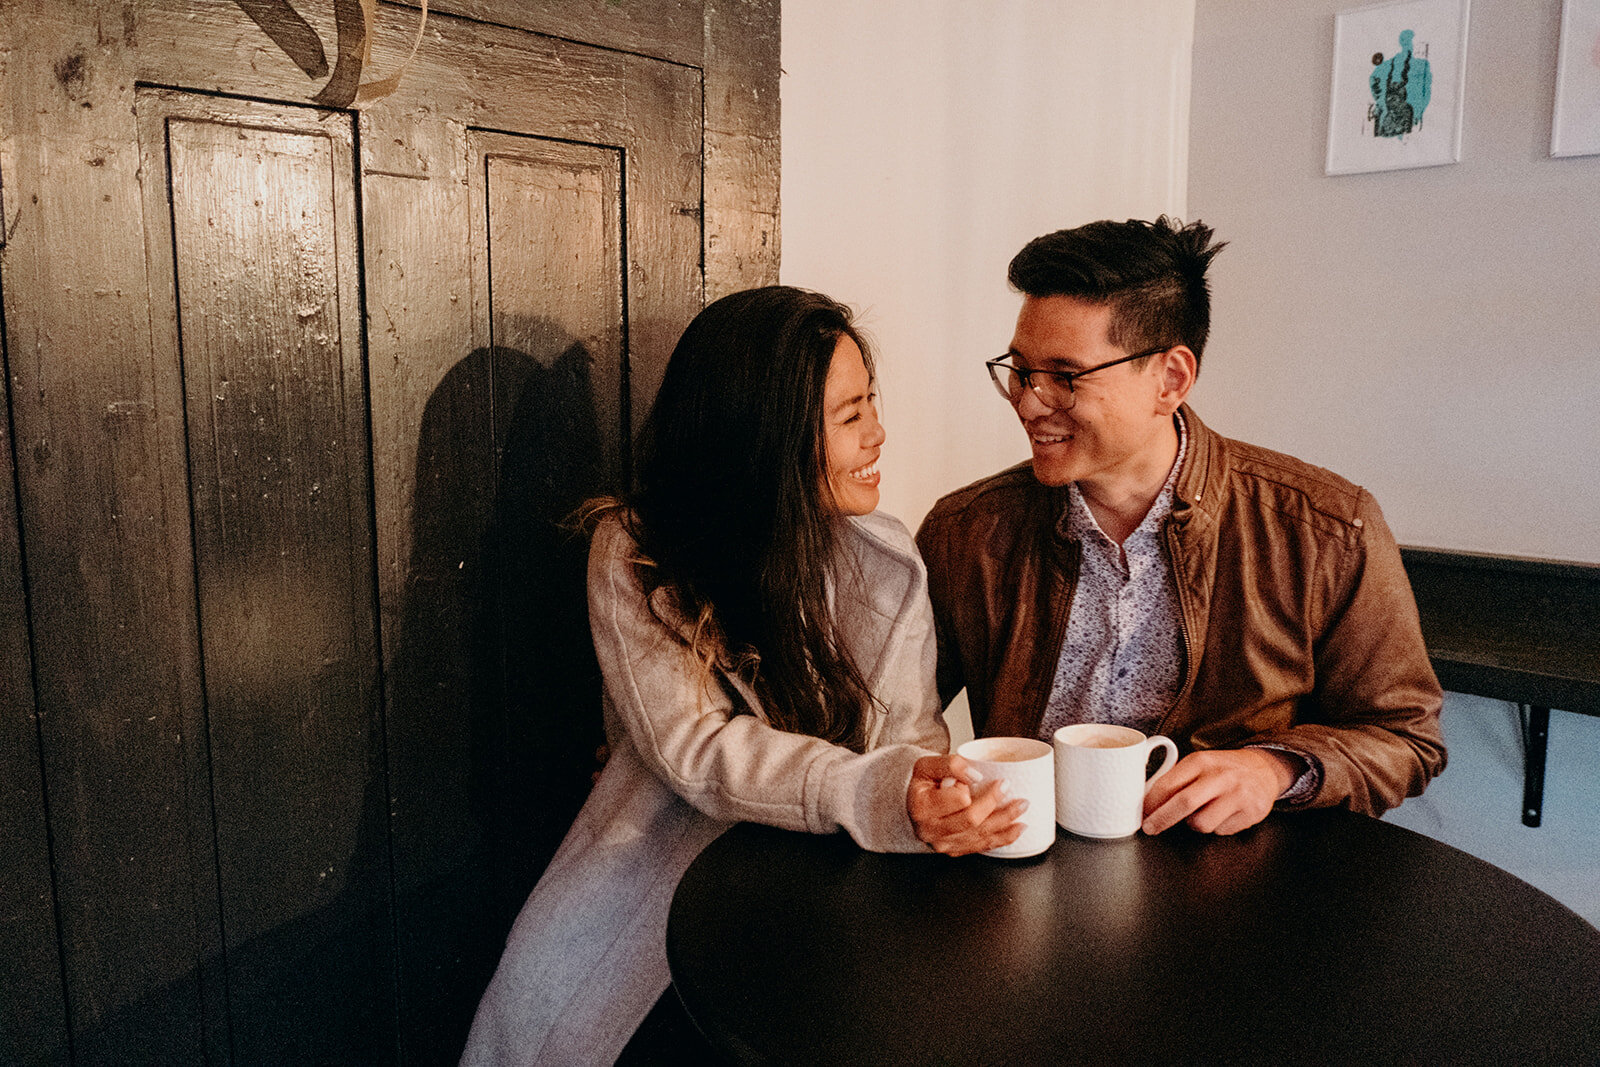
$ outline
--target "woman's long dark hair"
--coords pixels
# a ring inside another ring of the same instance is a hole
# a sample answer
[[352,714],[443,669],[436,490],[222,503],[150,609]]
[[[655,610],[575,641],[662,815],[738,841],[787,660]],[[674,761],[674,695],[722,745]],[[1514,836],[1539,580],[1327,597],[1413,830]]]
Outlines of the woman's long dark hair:
[[839,338],[849,337],[859,346],[871,374],[871,356],[846,307],[820,294],[782,285],[729,294],[709,305],[693,320],[677,344],[638,442],[637,489],[629,498],[629,530],[646,558],[640,572],[653,606],[658,596],[667,595],[694,629],[688,643],[706,662],[750,677],[772,726],[863,750],[871,694],[838,636],[825,584],[835,550],[835,518],[825,484],[824,388]]

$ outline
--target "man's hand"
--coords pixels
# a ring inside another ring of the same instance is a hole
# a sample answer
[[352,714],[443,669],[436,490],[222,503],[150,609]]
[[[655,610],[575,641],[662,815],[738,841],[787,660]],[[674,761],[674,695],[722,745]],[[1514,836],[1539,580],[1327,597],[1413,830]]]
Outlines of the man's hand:
[[1279,796],[1294,783],[1297,772],[1295,759],[1283,753],[1262,748],[1192,752],[1151,784],[1145,798],[1143,831],[1154,836],[1184,820],[1196,831],[1226,835],[1237,833],[1263,820]]
[[907,796],[907,810],[919,838],[938,852],[953,856],[987,851],[1013,842],[1023,830],[1016,821],[1027,808],[1027,800],[1008,798],[1001,779],[981,786],[978,775],[965,758],[955,755],[921,757],[914,766]]

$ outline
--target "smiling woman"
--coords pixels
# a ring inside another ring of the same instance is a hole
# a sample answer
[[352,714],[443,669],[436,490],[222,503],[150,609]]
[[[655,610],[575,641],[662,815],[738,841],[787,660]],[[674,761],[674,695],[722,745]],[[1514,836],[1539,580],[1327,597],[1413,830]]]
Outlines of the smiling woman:
[[836,344],[825,385],[823,406],[825,429],[826,479],[833,509],[842,515],[865,515],[877,509],[879,498],[878,458],[886,435],[878,416],[876,386],[862,350],[852,338],[843,335]]
[[676,1002],[666,991],[665,923],[672,890],[699,850],[738,820],[815,833],[845,832],[868,851],[966,853],[1006,845],[1018,835],[1021,806],[991,785],[979,790],[960,757],[951,757],[934,681],[935,641],[925,570],[904,525],[876,513],[883,429],[878,419],[871,355],[845,307],[815,292],[775,286],[725,296],[696,316],[674,350],[639,440],[638,487],[625,501],[598,502],[588,578],[590,624],[603,677],[609,760],[581,814],[520,914],[476,1017],[464,1064],[643,1061],[656,1052],[683,1062],[710,1058],[709,1049],[688,1050],[694,1027],[670,1022]]

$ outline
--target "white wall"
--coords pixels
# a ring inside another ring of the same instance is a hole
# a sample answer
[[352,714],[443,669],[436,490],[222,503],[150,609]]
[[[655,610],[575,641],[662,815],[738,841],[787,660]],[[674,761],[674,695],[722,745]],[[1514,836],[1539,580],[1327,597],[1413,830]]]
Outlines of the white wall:
[[1214,263],[1215,331],[1195,396],[1196,408],[1217,428],[1331,468],[1371,488],[1403,543],[1600,562],[1600,157],[1550,159],[1548,154],[1561,0],[1478,0],[1471,8],[1462,162],[1444,167],[1333,177],[1323,176],[1334,18],[1352,0],[1197,0],[1194,35],[1189,207],[1234,242]]
[[782,281],[825,292],[857,308],[878,346],[888,439],[883,462],[883,507],[914,527],[938,495],[1027,457],[1026,442],[1009,408],[992,390],[981,362],[1006,350],[1020,299],[1005,286],[1005,266],[1024,242],[1042,233],[1105,217],[1146,217],[1184,210],[1189,69],[1193,0],[998,0],[982,4],[940,0],[785,0],[782,19]]

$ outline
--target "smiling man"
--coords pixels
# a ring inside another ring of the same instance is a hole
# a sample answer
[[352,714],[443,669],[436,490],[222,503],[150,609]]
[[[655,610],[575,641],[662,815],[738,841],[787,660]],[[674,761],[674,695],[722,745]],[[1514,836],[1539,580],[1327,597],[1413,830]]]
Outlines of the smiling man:
[[1080,722],[1110,722],[1172,737],[1185,755],[1146,795],[1144,831],[1156,834],[1182,821],[1203,832],[1235,833],[1282,807],[1340,806],[1375,815],[1418,793],[1446,762],[1438,718],[1442,695],[1430,665],[1396,543],[1371,495],[1328,470],[1211,432],[1185,402],[1199,370],[1209,325],[1208,264],[1222,247],[1202,223],[1181,226],[1164,216],[1156,221],[1098,222],[1036,238],[1012,260],[1008,278],[1024,298],[1009,352],[987,364],[998,393],[1012,405],[1030,441],[1033,459],[942,498],[919,530],[939,632],[939,684],[946,703],[965,686],[977,734],[1050,737],[1058,727]]

